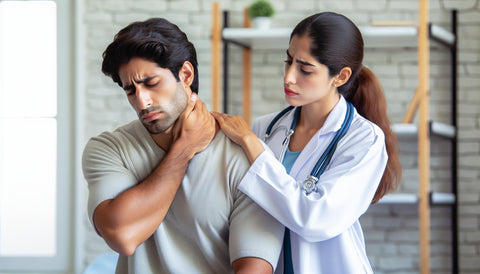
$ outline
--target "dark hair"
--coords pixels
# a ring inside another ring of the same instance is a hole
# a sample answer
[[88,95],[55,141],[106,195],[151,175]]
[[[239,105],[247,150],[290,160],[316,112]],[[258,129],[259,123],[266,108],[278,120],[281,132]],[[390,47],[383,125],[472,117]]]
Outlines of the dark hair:
[[319,62],[327,66],[331,77],[337,75],[343,67],[348,67],[352,70],[352,74],[347,82],[338,88],[339,93],[354,105],[359,114],[379,126],[385,134],[385,142],[388,155],[388,162],[379,186],[371,203],[376,203],[386,194],[395,190],[401,182],[401,166],[397,149],[398,142],[396,136],[391,129],[386,110],[386,101],[382,86],[377,78],[371,70],[363,66],[364,43],[361,33],[352,21],[340,14],[329,12],[324,12],[309,16],[296,25],[289,39],[295,36],[306,36],[311,39],[310,54]]
[[190,87],[194,93],[198,93],[198,75],[196,51],[193,45],[188,39],[185,33],[180,30],[177,25],[173,24],[167,20],[162,18],[152,18],[142,22],[133,22],[118,32],[115,36],[113,41],[106,49],[103,54],[102,72],[113,79],[113,81],[122,86],[122,83],[118,74],[119,67],[123,64],[127,63],[134,57],[140,57],[157,63],[160,67],[169,69],[175,77],[177,81],[180,81],[179,72],[185,61],[189,61],[192,65],[194,69],[194,78]]

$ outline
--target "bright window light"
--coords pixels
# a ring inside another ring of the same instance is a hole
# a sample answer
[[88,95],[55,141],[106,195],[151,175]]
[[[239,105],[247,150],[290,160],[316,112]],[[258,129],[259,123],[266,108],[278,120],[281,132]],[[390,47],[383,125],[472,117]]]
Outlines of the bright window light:
[[57,213],[57,120],[57,39],[56,4],[52,1],[0,1],[0,210],[0,256],[56,256]]

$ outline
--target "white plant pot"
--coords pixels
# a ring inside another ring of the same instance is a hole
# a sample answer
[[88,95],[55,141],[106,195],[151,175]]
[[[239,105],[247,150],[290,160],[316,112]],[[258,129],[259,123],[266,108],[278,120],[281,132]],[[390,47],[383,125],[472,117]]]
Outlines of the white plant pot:
[[269,29],[270,27],[271,22],[271,18],[269,17],[257,17],[253,18],[253,24],[255,28],[260,29]]

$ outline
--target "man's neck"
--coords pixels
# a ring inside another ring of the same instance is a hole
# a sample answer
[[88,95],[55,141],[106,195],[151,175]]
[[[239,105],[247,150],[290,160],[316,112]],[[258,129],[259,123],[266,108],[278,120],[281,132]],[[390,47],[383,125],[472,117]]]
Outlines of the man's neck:
[[[167,152],[168,152],[173,141],[173,125],[172,127],[165,131],[165,132],[157,134],[150,134],[155,143],[162,149]],[[221,130],[220,127],[216,121],[215,122],[215,135]],[[211,119],[215,119],[212,116]]]
[[155,143],[162,149],[165,151],[168,151],[173,140],[173,132],[171,127],[170,129],[169,129],[162,133],[156,134],[150,134]]

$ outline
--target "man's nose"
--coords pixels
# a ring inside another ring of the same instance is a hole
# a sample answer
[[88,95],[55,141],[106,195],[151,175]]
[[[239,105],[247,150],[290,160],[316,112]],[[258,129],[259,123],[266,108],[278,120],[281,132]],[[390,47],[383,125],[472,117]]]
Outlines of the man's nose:
[[137,88],[137,96],[140,109],[145,109],[150,106],[152,106],[152,100],[151,96],[150,91],[140,86],[138,87]]

